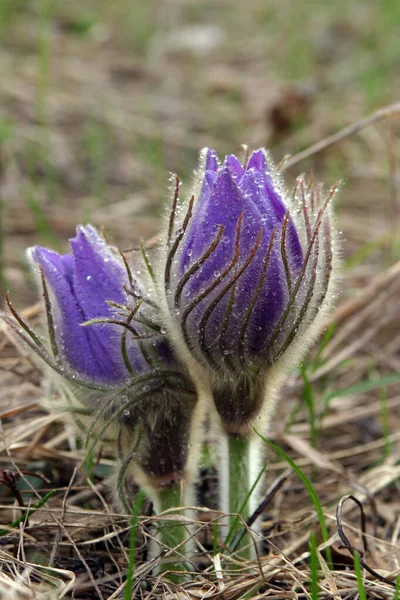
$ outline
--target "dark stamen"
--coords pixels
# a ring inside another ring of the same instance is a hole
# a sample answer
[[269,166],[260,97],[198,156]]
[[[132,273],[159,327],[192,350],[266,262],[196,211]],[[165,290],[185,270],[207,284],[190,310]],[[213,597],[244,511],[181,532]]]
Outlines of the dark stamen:
[[[129,358],[127,347],[127,334],[129,330],[125,329],[122,334],[121,339],[121,352],[123,357],[124,363],[128,371],[131,375],[135,375],[135,371],[133,367]],[[143,302],[143,298],[134,308],[128,316],[126,323],[129,325],[138,311]]]
[[333,258],[332,247],[331,232],[329,220],[328,216],[325,217],[324,230],[324,270],[322,288],[323,291],[319,297],[319,305],[322,305],[325,299],[329,284],[332,270],[332,264]]
[[40,271],[44,302],[45,306],[48,332],[53,356],[58,363],[59,361],[59,353],[57,345],[53,317],[51,303],[43,268],[41,265],[39,267]]
[[267,343],[271,347],[272,347],[280,332],[282,327],[289,315],[290,311],[294,304],[298,291],[306,273],[309,259],[321,224],[322,218],[327,207],[337,188],[333,187],[322,208],[318,211],[315,228],[308,247],[303,266],[292,292],[286,307],[279,320],[272,334]]
[[304,300],[303,304],[295,321],[286,339],[279,350],[274,356],[273,361],[274,362],[282,356],[293,340],[302,322],[305,317],[314,292],[314,290],[317,272],[317,268],[319,256],[319,240],[318,236],[315,242],[314,259],[314,263],[312,269],[312,275],[308,286],[308,290]]
[[133,291],[135,288],[135,283],[136,283],[133,278],[131,270],[126,257],[123,251],[119,250],[118,251],[123,261],[127,274],[130,286]]
[[175,173],[171,173],[175,180],[175,186],[170,215],[168,228],[167,243],[167,248],[170,248],[171,243],[175,224],[175,219],[177,204],[179,193],[180,181],[178,177]]
[[157,304],[149,299],[147,296],[141,296],[138,292],[130,290],[129,289],[125,284],[123,288],[126,293],[137,300],[143,300],[144,303],[158,310],[159,310],[159,308]]
[[226,342],[226,336],[228,329],[229,323],[233,308],[236,290],[236,284],[232,288],[226,309],[223,322],[221,328],[219,339],[219,345],[222,362],[233,371],[237,367],[231,359],[230,360],[229,348]]
[[263,231],[261,227],[255,243],[253,246],[247,259],[240,269],[235,274],[231,281],[227,283],[214,300],[209,304],[202,317],[199,325],[200,335],[199,343],[202,350],[203,354],[207,354],[206,350],[207,346],[206,341],[206,324],[212,313],[222,299],[247,269],[253,260],[261,243]]
[[151,264],[148,256],[145,249],[143,240],[141,237],[140,242],[140,248],[143,259],[148,272],[153,282],[155,282],[155,276],[154,271]]
[[125,321],[117,320],[119,319],[105,318],[95,318],[84,322],[80,325],[85,327],[99,324],[111,324],[120,326],[126,329],[131,332],[134,338],[138,340],[149,339],[156,337],[153,333],[149,334],[141,334],[131,325]]
[[168,253],[165,269],[164,275],[165,289],[168,291],[170,288],[170,283],[172,262],[181,241],[186,231],[189,222],[192,216],[192,212],[194,201],[194,196],[192,196],[189,203],[188,209],[181,227],[175,239],[174,243]]
[[304,185],[304,181],[303,178],[300,182],[300,193],[302,201],[302,207],[304,218],[306,230],[307,238],[307,242],[310,243],[311,235],[311,227],[308,208],[306,194]]
[[287,210],[284,220],[282,228],[281,239],[281,254],[284,266],[286,278],[289,294],[290,294],[292,286],[292,282],[289,264],[287,255],[286,246],[286,235],[287,229],[289,222],[290,214]]
[[303,280],[306,272],[311,253],[313,247],[319,230],[320,222],[318,222],[310,242],[304,262],[303,267],[300,273],[287,304],[285,309],[280,318],[272,334],[267,343],[269,347],[272,347],[278,336],[280,332],[283,325],[288,317],[291,310],[294,304],[298,291]]
[[111,307],[123,311],[128,311],[130,307],[128,305],[122,304],[112,301],[106,301],[106,304]]
[[189,347],[191,346],[187,329],[187,320],[190,314],[198,304],[218,286],[233,268],[237,262],[240,254],[239,245],[240,234],[244,213],[241,213],[238,220],[236,228],[236,233],[234,255],[230,263],[217,279],[216,277],[213,283],[195,298],[191,303],[184,311],[182,317],[182,328],[185,339]]
[[262,271],[252,299],[247,309],[240,332],[239,339],[239,353],[240,361],[242,364],[246,364],[245,351],[245,336],[252,313],[262,289],[268,268],[272,251],[276,230],[274,229],[271,234],[271,236],[267,251],[263,261]]
[[11,313],[15,319],[36,345],[37,347],[41,349],[47,353],[46,349],[42,343],[39,338],[13,307],[9,298],[9,294],[7,292],[5,298],[8,307]]
[[179,308],[181,297],[184,287],[188,281],[198,270],[207,259],[209,257],[210,257],[219,244],[225,229],[224,225],[218,225],[218,232],[216,237],[204,253],[197,262],[193,264],[191,268],[183,275],[178,284],[176,289],[175,298],[175,307]]

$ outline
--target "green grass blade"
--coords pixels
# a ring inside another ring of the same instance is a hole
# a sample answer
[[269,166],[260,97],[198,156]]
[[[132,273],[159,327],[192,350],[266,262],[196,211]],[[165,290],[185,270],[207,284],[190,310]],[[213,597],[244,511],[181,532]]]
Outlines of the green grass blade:
[[396,579],[396,582],[395,593],[393,597],[393,600],[400,600],[400,575],[398,575]]
[[390,440],[390,432],[389,417],[389,413],[387,405],[387,395],[386,388],[382,388],[380,397],[381,399],[381,419],[383,436],[385,441],[384,450],[384,459],[391,455],[392,449],[392,444]]
[[131,600],[133,592],[134,577],[136,560],[137,539],[138,523],[138,519],[144,500],[146,496],[144,491],[140,490],[136,497],[131,520],[131,525],[129,543],[129,561],[127,573],[126,584],[124,592],[124,600]]
[[356,550],[353,557],[354,561],[354,568],[356,575],[357,579],[357,583],[359,595],[359,599],[362,600],[367,600],[367,598],[363,580],[362,569],[361,570],[360,556],[359,554]]
[[[38,509],[43,505],[55,494],[56,490],[52,490],[46,494],[46,495],[33,505],[27,512],[17,519],[11,523],[10,528],[16,528],[19,524],[23,522]],[[0,536],[6,535],[10,530],[0,530]]]
[[214,524],[213,529],[213,557],[215,557],[217,555],[218,551],[218,546],[219,532],[219,528],[217,524]]
[[[307,490],[316,510],[320,525],[322,537],[324,542],[327,542],[329,538],[328,530],[326,524],[323,510],[317,495],[311,483],[307,477],[291,458],[279,447],[265,438],[255,430],[257,434],[267,445],[288,462],[288,463],[298,476]],[[330,547],[326,547],[327,562],[332,564],[332,556]]]
[[327,393],[321,400],[322,405],[325,406],[334,398],[338,398],[379,389],[385,386],[400,383],[400,373],[391,373],[393,374],[386,375],[376,379],[361,382],[340,390],[335,390]]
[[317,547],[318,545],[315,533],[311,534],[309,543],[310,549],[310,560],[311,582],[311,600],[319,600],[319,576],[318,571],[319,567],[318,552]]

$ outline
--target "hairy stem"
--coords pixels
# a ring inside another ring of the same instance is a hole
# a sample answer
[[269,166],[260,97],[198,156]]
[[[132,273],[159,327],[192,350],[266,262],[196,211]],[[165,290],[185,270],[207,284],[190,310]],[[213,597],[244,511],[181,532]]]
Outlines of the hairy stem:
[[[250,510],[251,496],[254,491],[253,486],[254,469],[251,466],[250,454],[251,446],[251,440],[249,436],[236,436],[232,435],[227,437],[226,450],[226,457],[227,465],[222,465],[220,489],[221,501],[221,509],[224,513],[229,514],[227,523],[228,525],[227,535],[224,531],[225,542],[228,546],[235,545],[234,540],[240,533],[250,515]],[[248,535],[244,535],[241,539],[239,546],[237,548],[241,557],[249,559],[253,558],[253,549],[251,540]]]
[[[169,522],[166,517],[160,522],[158,538],[161,545],[161,550],[171,549],[167,553],[166,557],[161,561],[159,569],[162,572],[170,572],[167,578],[176,583],[181,583],[184,579],[183,574],[178,574],[179,571],[185,571],[188,569],[187,565],[184,561],[185,554],[188,545],[184,543],[188,533],[183,523],[171,520]],[[182,506],[181,487],[181,482],[176,482],[166,488],[160,489],[158,495],[159,499],[157,508],[158,512],[163,512],[170,509],[177,509]]]

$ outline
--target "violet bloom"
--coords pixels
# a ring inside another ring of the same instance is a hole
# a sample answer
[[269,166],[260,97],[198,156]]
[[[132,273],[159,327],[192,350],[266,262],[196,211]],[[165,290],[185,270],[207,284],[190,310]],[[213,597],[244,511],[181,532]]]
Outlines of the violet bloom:
[[1,315],[13,329],[58,375],[56,389],[62,392],[68,403],[79,407],[89,415],[88,433],[100,437],[117,436],[122,469],[126,476],[120,478],[122,487],[128,488],[131,475],[145,487],[167,486],[183,477],[186,466],[192,419],[197,399],[192,383],[176,359],[158,324],[156,307],[134,279],[126,258],[114,248],[110,247],[93,226],[78,226],[76,236],[70,241],[71,253],[63,255],[38,246],[29,250],[29,258],[42,286],[47,322],[47,336],[37,336],[7,301],[12,315]]
[[[234,155],[227,156],[221,165],[214,150],[206,149],[203,153],[194,192],[185,209],[179,205],[177,185],[168,231],[167,258],[163,261],[164,305],[172,321],[171,336],[176,338],[182,359],[187,361],[194,373],[199,366],[203,373],[199,378],[210,379],[215,403],[227,431],[235,434],[248,427],[265,402],[267,385],[271,387],[279,363],[281,374],[298,361],[319,330],[320,316],[331,303],[331,273],[334,256],[330,220],[330,200],[334,193],[334,188],[325,197],[319,185],[306,185],[301,177],[292,195],[286,192],[269,155],[261,149],[254,152],[243,166]],[[186,211],[180,221],[178,216],[182,210]]]
[[[38,245],[28,251],[32,266],[43,275],[45,284],[49,291],[54,325],[54,338],[53,350],[56,360],[72,373],[91,384],[108,387],[121,386],[132,376],[121,351],[121,337],[123,329],[112,323],[95,326],[83,326],[84,323],[96,318],[115,319],[117,310],[110,303],[125,305],[128,299],[125,287],[129,282],[126,269],[121,258],[115,250],[110,247],[96,229],[89,225],[85,227],[78,226],[76,236],[70,240],[71,253],[62,255]],[[127,359],[138,372],[142,372],[146,364],[138,352],[136,344],[127,344]]]

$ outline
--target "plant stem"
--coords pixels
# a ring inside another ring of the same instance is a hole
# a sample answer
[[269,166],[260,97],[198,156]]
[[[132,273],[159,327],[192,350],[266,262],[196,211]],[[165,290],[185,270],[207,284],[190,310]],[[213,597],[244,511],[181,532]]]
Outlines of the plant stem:
[[[166,518],[161,521],[159,528],[159,540],[161,541],[163,548],[169,548],[171,551],[165,561],[160,562],[160,572],[173,571],[171,572],[187,570],[187,565],[182,562],[182,555],[185,555],[186,545],[182,543],[186,540],[187,532],[185,526],[181,523],[174,521],[168,521]],[[162,512],[173,508],[177,509],[182,506],[181,493],[181,483],[177,482],[167,488],[160,489],[159,493],[158,512]],[[170,574],[169,579],[176,583],[182,582],[185,578],[181,575],[175,574]],[[172,550],[178,546],[180,546],[176,553]]]
[[[228,436],[228,467],[227,472],[228,478],[227,487],[228,495],[226,511],[230,514],[228,535],[225,541],[227,543],[233,540],[243,527],[243,521],[246,521],[250,515],[250,510],[249,503],[252,485],[251,476],[253,471],[250,467],[250,440],[248,437]],[[253,553],[251,543],[248,536],[244,535],[239,545],[240,555],[244,558],[251,558]],[[242,519],[235,515],[240,514]]]

